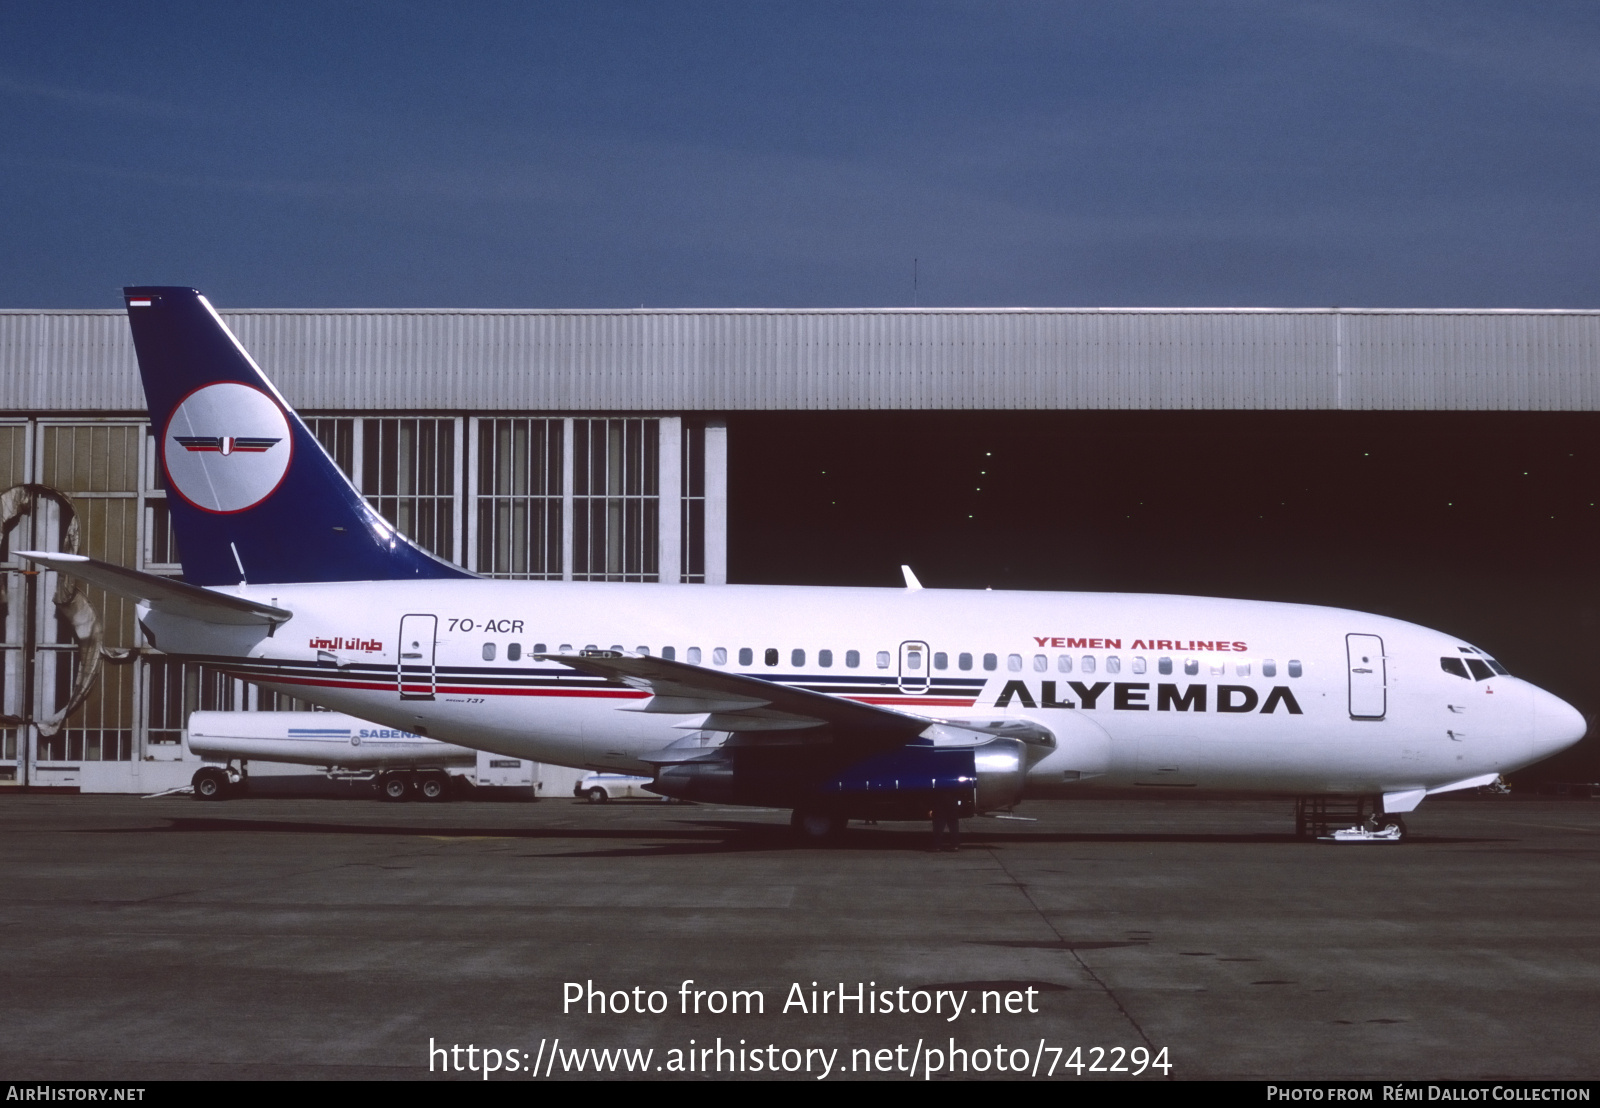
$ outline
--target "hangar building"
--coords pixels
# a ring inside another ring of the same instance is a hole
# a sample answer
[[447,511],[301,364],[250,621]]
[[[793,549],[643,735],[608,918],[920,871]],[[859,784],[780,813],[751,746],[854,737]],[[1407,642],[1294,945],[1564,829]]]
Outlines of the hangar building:
[[[788,412],[803,434],[837,413],[1418,412],[1586,413],[1600,411],[1600,312],[1499,310],[1225,309],[582,310],[238,310],[221,315],[373,505],[420,545],[489,578],[719,583],[729,579],[730,481],[760,482],[760,475],[730,472],[744,416]],[[0,489],[33,486],[4,501],[9,550],[76,541],[79,552],[156,573],[179,573],[126,320],[122,311],[0,311]],[[46,582],[7,559],[0,665],[0,784],[146,792],[188,781],[181,731],[192,709],[268,710],[301,706],[198,667],[171,662],[141,643],[127,604],[96,594],[108,656],[97,685],[61,726],[39,728],[71,694],[87,648],[54,608]]]

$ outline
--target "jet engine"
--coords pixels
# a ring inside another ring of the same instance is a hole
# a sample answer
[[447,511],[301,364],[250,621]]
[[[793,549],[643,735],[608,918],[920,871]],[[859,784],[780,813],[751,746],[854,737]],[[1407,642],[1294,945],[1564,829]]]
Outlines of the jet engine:
[[694,751],[692,757],[660,762],[651,791],[676,798],[726,803],[821,808],[847,818],[926,819],[938,794],[953,797],[961,816],[1010,807],[1021,798],[1030,761],[1039,753],[1024,739],[968,733],[977,742],[921,741],[874,754],[839,770],[806,773],[805,761],[815,767],[822,752],[815,748],[728,745]]

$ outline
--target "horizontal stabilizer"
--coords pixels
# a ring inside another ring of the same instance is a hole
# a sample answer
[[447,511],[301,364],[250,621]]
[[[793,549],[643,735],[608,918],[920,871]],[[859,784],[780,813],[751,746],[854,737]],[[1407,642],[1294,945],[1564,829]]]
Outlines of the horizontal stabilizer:
[[142,603],[159,612],[213,624],[236,625],[278,625],[290,619],[294,613],[270,605],[201,588],[174,580],[114,565],[85,556],[52,552],[16,551],[15,556],[72,576],[119,596]]

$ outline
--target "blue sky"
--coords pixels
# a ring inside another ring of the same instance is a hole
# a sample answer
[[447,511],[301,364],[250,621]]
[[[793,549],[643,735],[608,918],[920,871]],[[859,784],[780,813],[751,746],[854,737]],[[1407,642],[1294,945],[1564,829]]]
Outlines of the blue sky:
[[0,307],[115,307],[122,283],[191,283],[221,306],[546,307],[910,305],[932,305],[1263,305],[1600,307],[1600,6],[1593,3],[1407,2],[823,3],[367,3],[6,3],[0,9]]

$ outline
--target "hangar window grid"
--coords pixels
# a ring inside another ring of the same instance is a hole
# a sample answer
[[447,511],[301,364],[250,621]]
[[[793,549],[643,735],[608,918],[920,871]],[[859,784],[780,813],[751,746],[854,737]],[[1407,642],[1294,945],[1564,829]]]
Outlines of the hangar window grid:
[[181,571],[180,557],[171,523],[161,466],[157,454],[157,441],[150,428],[145,426],[143,438],[142,480],[143,488],[143,541],[142,546],[143,568],[151,572],[178,575]]
[[463,419],[459,417],[361,417],[340,415],[306,417],[307,426],[337,466],[360,491],[369,505],[412,541],[444,559],[464,565],[464,530],[460,516],[464,498],[462,461]]
[[655,419],[595,419],[573,419],[572,475],[573,501],[572,579],[576,580],[649,582],[658,580],[660,507],[659,502],[659,421]]
[[564,453],[568,439],[564,419],[496,418],[473,421],[477,449],[469,454],[476,462],[474,534],[470,545],[475,548],[472,569],[492,577],[528,580],[562,579],[565,500],[563,493]]
[[684,420],[681,433],[681,520],[680,524],[681,546],[681,580],[685,583],[706,583],[706,425],[704,420]]
[[712,447],[712,420],[684,421],[676,417],[624,419],[571,416],[492,416],[434,420],[431,432],[422,421],[329,414],[306,418],[307,426],[371,504],[413,542],[485,576],[503,579],[708,582],[722,579],[723,540],[710,489],[726,478],[722,427]]
[[362,464],[360,488],[367,501],[406,536],[437,555],[458,563],[462,561],[456,513],[461,491],[456,484],[459,471],[456,454],[458,420],[447,418],[369,418],[362,420]]
[[[37,482],[69,496],[76,510],[70,517],[57,502],[41,496],[32,503],[26,525],[13,530],[11,547],[59,549],[75,541],[77,552],[121,565],[140,566],[145,561],[141,526],[146,496],[143,422],[135,419],[77,420],[41,419],[32,426],[20,474],[13,453],[8,485]],[[68,703],[89,646],[79,646],[72,623],[56,610],[54,591],[37,586],[45,577],[8,573],[8,609],[20,617],[15,627],[7,626],[6,712],[23,717],[48,718]],[[137,755],[136,724],[141,683],[134,664],[114,665],[106,658],[84,700],[54,735],[37,735],[34,750],[35,762],[132,761]],[[82,590],[98,615],[103,643],[116,649],[137,643],[132,603],[89,586]]]

